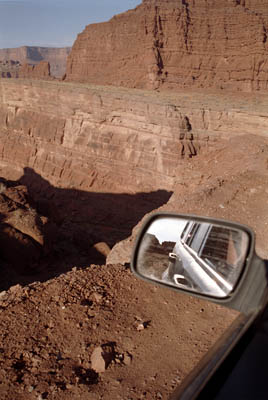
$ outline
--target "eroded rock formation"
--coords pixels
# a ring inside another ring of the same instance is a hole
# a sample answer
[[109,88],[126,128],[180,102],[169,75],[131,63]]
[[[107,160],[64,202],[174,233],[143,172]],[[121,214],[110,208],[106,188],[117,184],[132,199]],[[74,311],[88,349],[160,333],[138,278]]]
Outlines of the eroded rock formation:
[[67,61],[67,80],[131,87],[155,89],[205,88],[212,87],[250,92],[257,90],[268,90],[268,25],[267,2],[263,0],[225,0],[221,1],[207,0],[143,0],[142,4],[134,9],[113,17],[109,22],[89,25],[77,37]]
[[36,47],[27,46],[23,46],[18,48],[12,48],[0,49],[0,61],[6,62],[4,61],[17,60],[22,64],[26,64],[35,65],[42,61],[46,61],[50,63],[51,69],[51,75],[57,77],[61,77],[64,75],[66,68],[66,63],[67,57],[71,49],[70,47],[60,48]]
[[40,79],[48,79],[51,77],[50,72],[50,64],[46,61],[42,61],[36,65],[24,64],[20,67],[18,75],[19,75],[19,78]]

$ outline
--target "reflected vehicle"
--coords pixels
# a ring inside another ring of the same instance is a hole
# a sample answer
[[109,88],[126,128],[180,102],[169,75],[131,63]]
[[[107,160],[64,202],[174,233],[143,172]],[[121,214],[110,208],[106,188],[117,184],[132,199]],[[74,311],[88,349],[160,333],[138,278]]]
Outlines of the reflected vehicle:
[[247,233],[237,228],[223,225],[195,220],[187,220],[169,217],[165,217],[154,221],[145,231],[138,254],[137,270],[144,276],[175,287],[220,298],[226,297],[231,293],[239,279],[243,266],[249,242],[249,237]]
[[243,264],[243,248],[247,248],[249,238],[240,231],[208,223],[204,223],[192,221],[188,221],[173,249],[169,256],[169,265],[162,275],[162,279],[181,287],[185,286],[187,289],[213,295],[219,297],[224,297],[230,293],[238,278]]

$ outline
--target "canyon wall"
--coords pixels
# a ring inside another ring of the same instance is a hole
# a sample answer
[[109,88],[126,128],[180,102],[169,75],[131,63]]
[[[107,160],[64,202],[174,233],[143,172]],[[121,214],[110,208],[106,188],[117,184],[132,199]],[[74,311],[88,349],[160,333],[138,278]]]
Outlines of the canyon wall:
[[178,93],[170,95],[132,89],[78,85],[56,82],[27,81],[10,79],[0,81],[0,176],[17,179],[22,175],[24,167],[29,167],[58,187],[71,187],[89,190],[100,188],[109,191],[127,192],[167,188],[172,188],[174,179],[184,167],[184,160],[206,150],[207,146],[212,146],[218,139],[249,133],[268,136],[268,125],[267,96],[263,95],[254,96],[245,94],[240,98],[200,92]]
[[188,117],[174,106],[143,93],[94,87],[88,88],[57,83],[39,82],[7,81],[1,80],[1,118],[0,122],[1,130],[0,152],[2,168],[18,170],[18,177],[23,173],[23,167],[29,166],[58,186],[70,186],[88,190],[96,180],[101,184],[105,182],[106,189],[113,190],[116,186],[119,191],[136,188],[148,188],[166,186],[171,183],[175,168],[182,156],[196,155],[200,146],[197,132],[194,138]]
[[266,91],[268,87],[268,25],[267,0],[223,0],[219,1],[209,0],[143,0],[142,4],[134,9],[115,16],[108,22],[89,25],[77,37],[67,61],[67,80],[130,87],[168,90],[182,88],[211,88],[228,89],[249,92],[257,90]]
[[46,61],[50,63],[51,69],[51,74],[56,77],[60,77],[64,75],[66,68],[66,63],[67,57],[70,52],[71,47],[57,48],[23,46],[18,48],[14,48],[0,49],[0,61],[9,61],[11,60],[18,61],[22,64],[28,64],[35,65],[42,61]]

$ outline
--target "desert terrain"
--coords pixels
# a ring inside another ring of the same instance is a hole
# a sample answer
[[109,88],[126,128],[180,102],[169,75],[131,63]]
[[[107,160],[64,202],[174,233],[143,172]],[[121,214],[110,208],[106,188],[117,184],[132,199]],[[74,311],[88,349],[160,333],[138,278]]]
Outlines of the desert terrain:
[[[267,259],[268,216],[268,98],[266,72],[267,52],[265,36],[267,22],[261,1],[226,1],[223,7],[212,6],[214,2],[192,1],[179,3],[174,0],[145,0],[135,9],[116,16],[107,23],[89,25],[78,37],[69,56],[65,81],[33,79],[0,79],[0,248],[1,275],[0,290],[0,400],[21,399],[168,399],[173,391],[239,315],[235,311],[138,280],[130,272],[130,257],[138,230],[147,215],[157,210],[189,213],[233,220],[251,226],[255,233],[257,254]],[[229,22],[230,7],[249,27],[247,33],[239,31],[239,24]],[[240,46],[241,35],[247,48],[247,64]],[[258,44],[258,55],[251,53],[253,36]],[[230,70],[222,62],[223,54],[228,54]],[[194,80],[189,77],[198,64],[200,69]],[[221,43],[216,57],[211,56],[217,43]],[[119,78],[116,74],[120,64],[123,68]],[[198,33],[202,39],[198,54]],[[185,64],[179,62],[181,49]],[[145,45],[142,49],[138,46],[139,39]],[[127,26],[128,40],[123,40]],[[152,53],[146,51],[154,42]],[[256,72],[257,57],[261,61]],[[113,54],[114,64],[108,64]],[[94,41],[100,45],[93,48]]]

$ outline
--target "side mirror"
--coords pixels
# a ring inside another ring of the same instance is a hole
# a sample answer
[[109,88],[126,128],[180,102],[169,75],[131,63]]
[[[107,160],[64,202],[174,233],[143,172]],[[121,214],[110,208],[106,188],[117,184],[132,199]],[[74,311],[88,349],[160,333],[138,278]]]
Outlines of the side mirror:
[[[171,288],[178,291],[183,291],[196,296],[206,298],[216,302],[221,303],[241,311],[244,306],[246,310],[257,305],[249,294],[253,290],[248,287],[255,286],[254,280],[264,280],[267,287],[266,269],[264,263],[253,275],[249,268],[249,264],[262,262],[256,255],[254,249],[254,235],[251,229],[246,226],[226,221],[187,215],[165,214],[154,214],[145,223],[138,237],[132,259],[132,269],[135,274],[142,278]],[[246,302],[243,296],[247,291],[248,295]],[[255,297],[260,288],[256,287]]]

